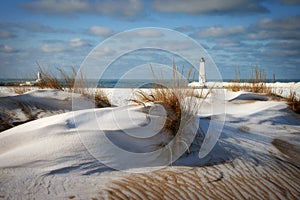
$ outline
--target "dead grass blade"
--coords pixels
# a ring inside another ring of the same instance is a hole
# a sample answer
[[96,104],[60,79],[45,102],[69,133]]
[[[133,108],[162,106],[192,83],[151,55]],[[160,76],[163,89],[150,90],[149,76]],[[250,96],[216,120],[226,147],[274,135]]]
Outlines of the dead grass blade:
[[57,72],[58,70],[59,77],[56,72],[56,74],[50,71],[46,71],[37,63],[40,72],[42,77],[42,81],[37,85],[38,87],[43,89],[46,88],[62,90],[63,91],[77,93],[91,99],[95,104],[95,106],[99,108],[112,106],[105,92],[100,88],[96,88],[96,90],[90,90],[88,86],[86,85],[85,80],[84,74],[80,71],[79,78],[77,78],[77,73],[75,68],[73,67],[71,68],[71,72],[69,75],[67,72],[60,68],[56,68]]

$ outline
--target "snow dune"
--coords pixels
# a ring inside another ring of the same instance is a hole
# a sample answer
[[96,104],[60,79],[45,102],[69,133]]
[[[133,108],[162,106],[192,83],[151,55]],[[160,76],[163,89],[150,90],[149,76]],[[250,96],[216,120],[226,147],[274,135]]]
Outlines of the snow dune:
[[[119,103],[120,107],[81,110],[72,112],[71,98],[68,94],[54,90],[40,90],[22,95],[2,97],[1,106],[11,112],[17,117],[22,115],[22,110],[14,110],[14,105],[21,103],[26,104],[29,113],[38,115],[43,118],[20,125],[0,133],[0,197],[7,199],[110,199],[209,199],[214,198],[237,199],[300,199],[300,161],[298,157],[300,150],[300,116],[287,109],[286,102],[269,100],[268,96],[242,92],[227,92],[224,103],[226,116],[226,120],[220,138],[211,152],[203,159],[197,158],[200,146],[197,142],[174,163],[165,167],[160,166],[169,164],[171,156],[169,151],[156,151],[163,147],[163,143],[169,143],[172,139],[161,131],[164,113],[153,104],[148,107],[125,105],[125,101],[120,101],[120,96],[124,95],[122,99],[126,99],[130,89],[123,89],[122,92],[110,91],[109,96],[117,97],[114,101]],[[206,133],[212,121],[219,123],[215,115],[223,115],[222,111],[211,113],[211,95],[205,100],[198,99],[203,103],[198,112],[199,125],[202,133]],[[120,168],[123,170],[116,170],[112,168]]]
[[[272,93],[282,97],[286,98],[290,97],[292,93],[295,93],[297,99],[300,99],[300,82],[276,82],[274,83],[254,83],[257,85],[264,85],[268,88],[269,88]],[[209,88],[219,88],[228,87],[236,85],[245,86],[250,86],[250,88],[253,84],[252,83],[244,82],[237,83],[233,82],[206,82],[206,86]],[[191,87],[202,87],[202,85],[198,82],[193,82],[188,85]]]
[[[10,128],[15,126],[32,120],[54,115],[67,112],[72,110],[72,94],[58,90],[35,90],[20,95],[9,93],[3,93],[0,97],[0,131]],[[73,98],[76,99],[83,99],[80,95],[74,93]],[[92,103],[87,99],[85,99],[85,103]]]

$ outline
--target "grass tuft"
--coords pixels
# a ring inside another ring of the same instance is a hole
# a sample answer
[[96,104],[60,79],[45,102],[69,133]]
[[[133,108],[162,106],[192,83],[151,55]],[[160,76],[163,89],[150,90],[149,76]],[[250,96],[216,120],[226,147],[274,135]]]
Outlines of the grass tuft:
[[109,107],[113,106],[112,105],[106,94],[102,89],[98,88],[97,89],[97,90],[94,95],[94,101],[97,108]]
[[19,86],[15,86],[11,88],[11,91],[17,94],[23,94],[32,90],[32,88],[30,87],[23,87]]
[[83,73],[80,73],[79,78],[80,79],[76,79],[77,73],[76,74],[76,70],[73,66],[71,69],[71,73],[69,74],[61,68],[57,68],[59,76],[56,74],[50,71],[46,71],[37,63],[40,72],[42,77],[42,81],[36,85],[42,89],[46,88],[62,90],[63,91],[77,93],[82,95],[93,100],[95,104],[95,106],[99,108],[112,106],[106,94],[101,88],[97,88],[96,90],[90,90],[88,86],[86,85],[85,80]]
[[296,92],[291,92],[289,97],[286,99],[288,104],[290,108],[290,109],[299,114],[300,114],[300,100],[298,97],[297,99]]
[[69,75],[63,70],[59,68],[57,68],[58,72],[59,72],[60,76],[59,76],[51,71],[45,71],[37,62],[38,67],[42,77],[42,81],[38,83],[37,84],[38,87],[43,89],[46,88],[56,89],[64,91],[69,89],[71,91],[74,85],[76,76],[76,71],[74,67],[72,67],[72,71],[71,75]]
[[237,68],[235,77],[236,76],[235,80],[233,80],[233,84],[226,87],[228,89],[235,92],[238,91],[242,91],[240,90],[247,91],[257,93],[270,93],[270,89],[266,86],[266,74],[263,70],[258,67],[255,67],[257,68],[251,70],[251,74],[249,79],[244,82],[241,82],[240,75],[240,67]]
[[[152,66],[150,66],[153,74],[154,80],[157,84],[154,84],[154,88],[147,92],[140,90],[136,92],[135,97],[132,101],[138,104],[147,105],[145,104],[150,103],[161,104],[165,108],[167,115],[166,121],[163,130],[167,133],[172,135],[170,136],[175,136],[179,132],[184,132],[185,130],[192,122],[198,111],[199,104],[196,103],[195,98],[200,95],[194,91],[196,89],[187,88],[187,83],[184,83],[178,72],[178,68],[173,64],[172,75],[172,81],[167,83],[162,84],[158,84],[159,82],[155,75],[153,71]],[[189,70],[188,77],[189,75],[191,70]]]
[[[266,73],[258,67],[254,69],[252,69],[250,78],[245,82],[241,82],[240,75],[240,69],[239,66],[236,72],[236,77],[232,85],[226,86],[227,89],[234,91],[242,91],[240,90],[247,91],[257,93],[262,93],[269,94],[273,99],[278,100],[282,100],[282,99],[286,100],[288,104],[290,109],[297,113],[300,113],[300,99],[296,97],[296,92],[291,92],[289,96],[288,97],[284,97],[281,95],[273,91],[271,87],[267,87],[266,84]],[[273,74],[273,82],[275,82],[275,74]],[[284,91],[282,91],[278,93],[282,93]]]

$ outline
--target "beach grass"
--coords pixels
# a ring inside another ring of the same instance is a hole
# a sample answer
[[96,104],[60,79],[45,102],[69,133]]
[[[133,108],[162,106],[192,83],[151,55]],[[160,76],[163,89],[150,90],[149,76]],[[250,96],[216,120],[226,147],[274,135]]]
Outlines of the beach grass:
[[[245,91],[257,93],[262,93],[267,94],[273,97],[278,97],[278,94],[274,93],[270,87],[267,87],[266,80],[267,75],[266,74],[263,70],[258,67],[255,68],[251,70],[250,78],[246,81],[242,82],[240,78],[240,69],[239,66],[235,73],[235,80],[233,80],[233,84],[226,86],[226,89],[236,92],[239,91]],[[289,106],[289,108],[293,111],[297,113],[300,113],[300,100],[297,96],[295,91],[290,91],[290,95],[285,97],[280,96],[279,99],[282,99],[286,101]],[[275,76],[273,73],[273,82],[275,82]]]
[[[190,124],[194,120],[192,120],[196,115],[198,110],[199,104],[197,104],[194,98],[200,97],[195,88],[187,88],[187,84],[182,78],[180,74],[176,65],[173,65],[172,72],[172,81],[161,84],[164,81],[162,76],[158,78],[151,67],[154,79],[154,83],[154,88],[148,91],[138,90],[135,95],[135,98],[130,100],[136,103],[145,105],[148,103],[161,104],[164,108],[166,110],[167,116],[165,124],[163,128],[165,132],[174,136],[179,132],[184,131]],[[190,69],[187,75],[189,79],[192,69]],[[182,75],[185,68],[182,68]]]
[[88,88],[85,83],[85,77],[83,73],[82,72],[79,74],[79,78],[77,78],[77,73],[75,68],[71,66],[71,73],[68,73],[64,70],[60,68],[56,68],[58,72],[59,73],[54,73],[51,71],[46,71],[37,63],[40,72],[42,77],[42,81],[37,84],[38,88],[45,89],[45,88],[52,89],[56,89],[68,92],[77,93],[82,95],[94,101],[96,107],[100,108],[104,107],[108,107],[111,106],[110,100],[109,99],[106,94],[101,88],[97,88],[97,90],[91,90],[89,86]]
[[235,79],[231,82],[233,82],[233,84],[226,87],[228,89],[232,91],[245,91],[257,93],[270,93],[270,87],[269,89],[266,85],[266,78],[267,76],[265,72],[260,67],[252,68],[251,71],[250,76],[247,80],[243,81],[241,81],[240,74],[240,68],[239,66],[235,73]]
[[288,98],[286,98],[288,104],[290,108],[290,109],[299,114],[300,114],[300,100],[298,97],[297,99],[296,92],[290,92],[290,94]]
[[19,86],[15,86],[11,88],[11,91],[17,94],[23,94],[32,90],[32,88],[30,87],[23,87]]

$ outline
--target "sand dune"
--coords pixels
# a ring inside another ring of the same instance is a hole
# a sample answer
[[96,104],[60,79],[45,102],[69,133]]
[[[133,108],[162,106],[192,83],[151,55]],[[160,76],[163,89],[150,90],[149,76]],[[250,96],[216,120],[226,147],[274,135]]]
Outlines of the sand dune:
[[263,158],[259,159],[254,162],[245,158],[239,158],[227,163],[211,166],[190,168],[188,167],[177,167],[169,168],[152,173],[142,174],[134,174],[115,181],[111,181],[108,187],[103,190],[103,195],[112,199],[143,199],[147,198],[156,199],[243,199],[299,199],[300,184],[299,167],[298,167],[274,157],[269,159]]
[[[268,96],[242,92],[234,93],[228,92],[224,102],[226,115],[226,120],[220,137],[213,149],[206,157],[199,159],[198,155],[200,146],[195,144],[170,166],[163,167],[159,164],[166,164],[171,154],[152,153],[145,157],[138,158],[142,153],[153,152],[153,146],[161,147],[161,142],[167,142],[171,139],[164,136],[162,132],[156,132],[157,123],[161,120],[159,113],[149,113],[141,106],[122,105],[118,107],[99,109],[91,109],[68,112],[70,108],[70,97],[55,90],[40,90],[21,96],[12,96],[0,103],[3,107],[12,105],[16,102],[21,103],[28,103],[28,108],[36,104],[43,118],[26,123],[0,133],[0,198],[9,199],[93,199],[221,199],[300,199],[300,165],[299,161],[300,131],[300,116],[289,110],[285,102],[269,100]],[[207,132],[213,119],[218,124],[218,119],[211,116],[225,113],[211,113],[211,102],[208,97],[198,112],[199,124],[203,133]],[[132,152],[136,158],[114,148],[107,143],[107,138],[121,149]],[[53,107],[57,112],[66,112],[61,114],[46,117]],[[120,163],[122,170],[115,170],[111,167],[120,167]],[[33,108],[29,113],[33,114],[37,112]]]
[[[58,90],[34,90],[20,95],[8,93],[3,93],[0,96],[0,131],[7,129],[26,122],[45,117],[67,112],[72,110],[72,98],[81,98],[81,96],[77,94],[71,95],[73,94],[65,92]],[[87,103],[90,100],[86,99]]]

